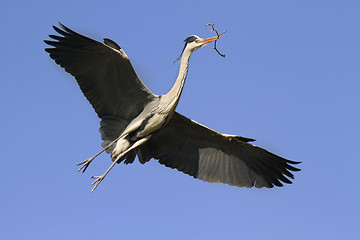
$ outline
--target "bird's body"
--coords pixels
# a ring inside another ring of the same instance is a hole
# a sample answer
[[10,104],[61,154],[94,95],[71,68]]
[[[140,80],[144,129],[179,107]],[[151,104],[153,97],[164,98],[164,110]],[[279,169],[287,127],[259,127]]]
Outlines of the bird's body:
[[111,153],[113,163],[103,175],[94,177],[94,190],[115,164],[121,162],[132,163],[137,155],[142,164],[153,158],[158,159],[160,163],[172,168],[175,168],[196,178],[211,182],[221,182],[233,185],[251,187],[263,187],[282,186],[279,180],[288,183],[292,183],[285,176],[293,178],[289,170],[294,171],[300,170],[290,165],[298,163],[277,156],[265,150],[248,143],[254,139],[222,134],[206,127],[175,112],[187,76],[189,59],[192,52],[219,38],[215,37],[202,39],[194,35],[187,38],[181,57],[179,74],[172,89],[166,95],[155,95],[142,83],[136,74],[125,52],[113,40],[105,39],[103,44],[76,33],[60,24],[63,30],[53,27],[62,36],[50,35],[55,41],[44,41],[48,44],[55,47],[45,49],[54,60],[77,79],[81,89],[101,119],[100,130],[104,149],[94,156],[79,164],[84,171],[97,155],[104,151]]

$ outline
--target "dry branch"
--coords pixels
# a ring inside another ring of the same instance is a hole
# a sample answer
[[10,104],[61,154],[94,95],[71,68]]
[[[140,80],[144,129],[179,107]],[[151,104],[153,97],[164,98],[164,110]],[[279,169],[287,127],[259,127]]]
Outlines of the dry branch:
[[[209,23],[204,26],[210,26],[212,27],[211,31],[214,31],[217,35],[219,37],[227,31],[227,30],[224,31],[219,34],[218,32],[214,27],[215,24],[211,24]],[[215,49],[220,56],[225,57],[225,54],[223,54],[218,50],[216,46],[217,40],[214,41],[214,45],[213,49]]]

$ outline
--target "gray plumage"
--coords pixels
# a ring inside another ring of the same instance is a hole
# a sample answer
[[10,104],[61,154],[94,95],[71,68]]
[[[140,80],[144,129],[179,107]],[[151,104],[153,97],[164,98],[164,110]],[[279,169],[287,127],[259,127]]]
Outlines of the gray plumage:
[[137,155],[141,163],[145,163],[153,158],[158,159],[160,163],[168,167],[173,168],[199,179],[210,182],[220,182],[241,187],[264,187],[283,186],[282,182],[291,183],[289,179],[294,177],[291,171],[300,171],[292,165],[300,163],[282,158],[254,145],[248,143],[255,139],[223,134],[217,132],[183,116],[175,111],[178,102],[186,79],[189,59],[192,52],[219,38],[215,37],[202,39],[194,35],[187,38],[181,57],[179,75],[172,89],[166,95],[155,95],[143,84],[135,72],[125,52],[113,41],[109,39],[104,39],[104,44],[81,35],[60,24],[61,29],[54,26],[55,31],[60,35],[49,35],[53,40],[44,42],[53,47],[44,49],[49,53],[51,58],[68,72],[75,77],[82,91],[95,110],[101,120],[100,131],[104,149],[94,156],[79,164],[84,172],[94,158],[104,151],[111,153],[113,162],[109,169],[102,176],[95,176],[93,191],[116,163],[123,161],[127,163],[132,163]]

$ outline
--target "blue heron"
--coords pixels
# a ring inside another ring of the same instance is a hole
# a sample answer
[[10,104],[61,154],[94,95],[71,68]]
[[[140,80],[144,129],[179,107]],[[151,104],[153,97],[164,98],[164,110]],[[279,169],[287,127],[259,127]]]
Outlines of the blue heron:
[[292,165],[299,163],[278,156],[250,143],[255,140],[250,138],[219,133],[180,114],[175,111],[181,95],[188,72],[189,58],[194,51],[220,38],[220,36],[203,38],[193,35],[185,39],[185,45],[180,58],[180,70],[174,85],[166,95],[154,95],[141,81],[134,70],[126,53],[112,40],[106,39],[101,43],[79,34],[59,23],[61,28],[52,26],[59,35],[48,35],[54,40],[45,40],[45,43],[53,47],[45,49],[55,61],[76,79],[83,93],[93,107],[101,121],[100,128],[103,149],[92,157],[78,164],[81,170],[85,171],[94,158],[103,152],[111,153],[112,164],[103,175],[93,177],[93,192],[115,164],[123,161],[127,164],[133,162],[136,156],[143,165],[151,159],[158,159],[159,163],[171,168],[175,168],[195,178],[210,182],[219,182],[242,187],[264,187],[283,186],[282,182],[290,184],[294,177],[291,171],[300,171]]

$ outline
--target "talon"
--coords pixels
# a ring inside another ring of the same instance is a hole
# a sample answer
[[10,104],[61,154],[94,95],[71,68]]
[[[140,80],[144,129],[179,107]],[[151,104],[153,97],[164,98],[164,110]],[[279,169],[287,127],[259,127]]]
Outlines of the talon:
[[77,164],[77,166],[83,165],[78,169],[78,172],[82,170],[83,168],[83,173],[84,173],[89,165],[93,160],[95,157],[92,157],[82,162]]
[[90,177],[93,179],[97,179],[90,185],[94,185],[93,189],[91,191],[92,193],[101,182],[104,178],[105,176],[103,175],[101,176],[94,176]]
[[101,177],[102,176],[91,176],[92,179],[97,179]]
[[91,191],[92,193],[101,182],[104,178],[105,176],[103,175],[101,176],[92,176],[91,178],[96,180],[90,185],[94,185],[93,189]]
[[88,161],[89,160],[85,160],[85,161],[78,163],[77,166],[81,165]]
[[92,183],[90,184],[93,185],[98,181],[97,179]]

